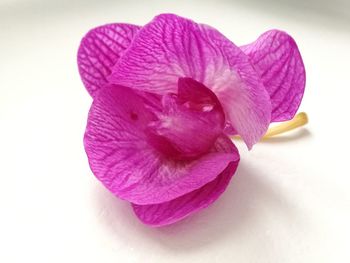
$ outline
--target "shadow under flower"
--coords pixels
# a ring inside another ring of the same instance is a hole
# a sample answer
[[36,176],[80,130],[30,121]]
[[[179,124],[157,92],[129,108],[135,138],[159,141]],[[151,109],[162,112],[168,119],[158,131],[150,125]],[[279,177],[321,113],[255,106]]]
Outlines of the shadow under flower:
[[251,168],[247,162],[241,161],[239,167],[228,188],[218,201],[209,207],[183,220],[172,225],[156,228],[149,227],[138,221],[129,204],[116,198],[101,186],[96,193],[96,208],[99,212],[99,218],[101,222],[111,234],[134,247],[138,247],[140,241],[145,242],[149,245],[157,245],[174,252],[186,251],[205,247],[217,242],[222,242],[229,237],[231,241],[237,239],[242,235],[248,234],[255,224],[261,224],[259,212],[262,206],[266,207],[272,213],[281,213],[292,220],[295,214],[295,207],[289,204],[288,199],[284,197],[282,192],[272,188],[265,180],[258,171]]

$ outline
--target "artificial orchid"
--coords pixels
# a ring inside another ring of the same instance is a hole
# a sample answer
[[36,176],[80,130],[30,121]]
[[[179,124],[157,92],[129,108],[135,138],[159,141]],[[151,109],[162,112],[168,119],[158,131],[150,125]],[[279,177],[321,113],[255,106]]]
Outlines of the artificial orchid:
[[229,136],[237,133],[250,149],[263,136],[271,122],[289,120],[295,115],[303,95],[305,84],[305,72],[301,56],[293,39],[285,32],[274,30],[265,33],[252,43],[239,48],[214,28],[171,14],[161,14],[143,27],[127,24],[109,24],[92,29],[82,40],[78,53],[78,66],[83,83],[93,99],[84,139],[84,144],[91,168],[96,177],[116,196],[130,202],[137,216],[143,223],[154,226],[171,224],[213,203],[226,189],[239,163],[239,153]]

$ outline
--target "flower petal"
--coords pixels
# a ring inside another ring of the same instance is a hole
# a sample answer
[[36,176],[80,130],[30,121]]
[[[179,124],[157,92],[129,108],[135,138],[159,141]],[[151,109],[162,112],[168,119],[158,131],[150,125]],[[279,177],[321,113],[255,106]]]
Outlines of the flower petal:
[[[151,100],[147,97],[152,96],[145,93],[141,97],[128,87],[114,86],[99,90],[95,95],[89,115],[84,141],[85,149],[87,153],[91,169],[97,178],[113,193],[119,197],[136,204],[150,204],[166,202],[199,188],[216,178],[234,159],[234,155],[215,147],[207,154],[195,160],[189,161],[174,160],[156,150],[149,141],[146,130],[149,123],[155,121],[155,116],[152,105],[148,105]],[[219,137],[215,145],[220,142]]]
[[122,52],[128,47],[140,27],[135,25],[114,23],[116,24],[107,24],[90,30],[82,40],[78,52],[78,67],[84,85],[92,97],[95,92],[107,83],[106,78],[111,72],[112,67],[120,57]]
[[178,77],[190,77],[212,89],[219,99],[227,116],[228,120],[245,141],[249,148],[265,133],[270,122],[271,106],[269,96],[248,58],[241,50],[215,29],[172,14],[164,14],[156,17],[148,24],[141,29],[128,49],[114,67],[109,79],[113,83],[128,86],[142,90],[161,94],[176,93]]
[[259,73],[266,88],[270,96],[272,105],[272,121],[285,121],[293,118],[299,107],[303,96],[305,85],[305,71],[302,59],[297,46],[293,38],[283,31],[276,30],[272,30],[264,33],[253,43],[240,47],[251,59],[254,65]]
[[239,161],[239,154],[237,149],[228,138],[222,137],[222,142],[232,153],[234,157],[232,161],[228,165],[223,172],[219,174],[217,178],[198,189],[170,201],[159,204],[143,205],[138,205],[132,204],[135,213],[143,223],[154,226],[161,226],[170,224],[180,220],[192,214],[197,211],[207,207],[211,204],[224,192],[237,168]]

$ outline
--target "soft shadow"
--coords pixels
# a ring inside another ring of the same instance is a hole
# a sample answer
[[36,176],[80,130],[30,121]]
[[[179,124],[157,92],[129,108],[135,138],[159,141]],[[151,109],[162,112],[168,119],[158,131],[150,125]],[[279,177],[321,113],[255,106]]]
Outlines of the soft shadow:
[[213,243],[229,237],[231,240],[243,234],[247,234],[254,224],[260,224],[258,211],[262,203],[271,210],[271,213],[283,213],[289,218],[293,218],[295,213],[294,207],[290,206],[288,200],[284,197],[282,192],[272,188],[266,180],[258,176],[262,174],[256,170],[252,170],[246,163],[241,162],[238,170],[231,182],[227,190],[218,201],[208,208],[177,223],[169,226],[158,228],[152,228],[141,224],[133,213],[129,204],[116,198],[106,190],[101,187],[95,192],[96,208],[99,214],[99,219],[106,229],[108,233],[112,233],[115,237],[135,246],[139,245],[140,239],[154,245],[162,246],[166,249],[174,252],[179,251],[186,251],[196,249],[205,246],[209,246]]
[[261,141],[258,143],[267,143],[271,144],[276,143],[286,143],[304,139],[308,138],[312,136],[311,132],[307,129],[305,128],[301,128],[301,129],[281,135],[277,135],[274,137],[268,138]]

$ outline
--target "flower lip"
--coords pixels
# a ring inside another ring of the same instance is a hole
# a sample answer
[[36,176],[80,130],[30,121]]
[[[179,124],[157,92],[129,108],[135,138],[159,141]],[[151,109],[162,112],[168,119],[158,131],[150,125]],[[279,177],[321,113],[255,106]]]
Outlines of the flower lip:
[[[178,78],[178,99],[180,103],[191,109],[207,112],[217,109],[216,110],[223,112],[223,109],[221,104],[214,92],[213,92],[203,84],[191,78],[186,77]],[[223,123],[220,124],[223,125]]]
[[213,92],[202,84],[191,78],[179,78],[178,83],[178,94],[169,93],[163,96],[162,101],[163,111],[158,116],[158,120],[150,123],[147,132],[150,143],[157,149],[164,154],[176,159],[188,159],[195,158],[208,152],[220,134],[222,134],[225,122],[225,115],[219,100]]

